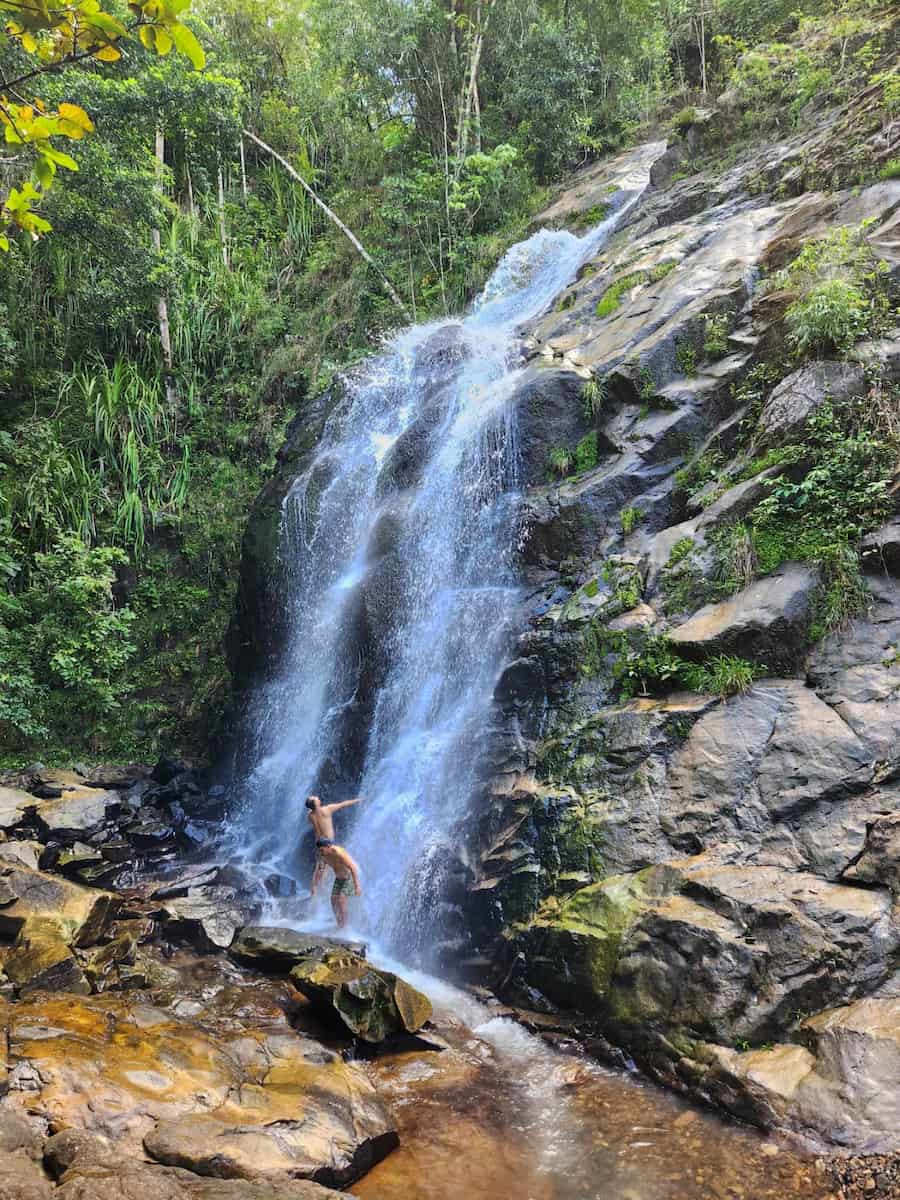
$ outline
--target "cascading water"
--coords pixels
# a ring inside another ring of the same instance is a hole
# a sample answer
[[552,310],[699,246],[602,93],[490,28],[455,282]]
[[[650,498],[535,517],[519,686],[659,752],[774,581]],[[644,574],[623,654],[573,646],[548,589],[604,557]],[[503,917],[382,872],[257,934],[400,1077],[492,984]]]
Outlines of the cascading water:
[[517,594],[516,563],[518,519],[516,423],[513,399],[520,373],[516,327],[543,312],[615,225],[615,216],[584,237],[542,230],[507,252],[469,316],[407,329],[346,382],[344,398],[332,414],[313,459],[284,500],[280,550],[291,633],[282,668],[254,705],[252,764],[243,784],[245,804],[234,825],[235,845],[255,868],[297,874],[300,838],[311,839],[303,802],[310,792],[321,791],[325,802],[360,794],[361,807],[339,815],[337,835],[361,865],[364,893],[353,923],[402,954],[416,953],[432,937],[441,896],[441,870],[475,789],[479,744],[490,724],[493,691],[510,635]]

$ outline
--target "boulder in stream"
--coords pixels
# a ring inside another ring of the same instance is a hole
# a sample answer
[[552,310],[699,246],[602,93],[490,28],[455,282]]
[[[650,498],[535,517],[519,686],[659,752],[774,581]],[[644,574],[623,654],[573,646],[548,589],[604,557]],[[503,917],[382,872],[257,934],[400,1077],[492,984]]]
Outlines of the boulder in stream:
[[290,972],[291,981],[323,1015],[336,1015],[354,1035],[369,1043],[380,1043],[392,1035],[417,1032],[432,1016],[432,1006],[427,997],[394,973],[377,969],[357,955],[343,951],[328,951],[320,956],[302,961]]
[[230,954],[238,962],[268,970],[290,969],[302,961],[319,959],[331,951],[350,953],[364,959],[366,952],[366,944],[297,931],[289,928],[270,926],[248,926],[240,930],[230,948]]

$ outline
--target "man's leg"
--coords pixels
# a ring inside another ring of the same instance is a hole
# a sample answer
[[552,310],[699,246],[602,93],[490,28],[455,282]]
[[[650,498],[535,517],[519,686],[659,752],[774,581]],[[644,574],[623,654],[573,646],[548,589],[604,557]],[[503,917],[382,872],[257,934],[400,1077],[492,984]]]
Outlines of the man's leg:
[[347,922],[347,896],[342,893],[332,894],[332,906],[336,918],[338,929],[343,928]]

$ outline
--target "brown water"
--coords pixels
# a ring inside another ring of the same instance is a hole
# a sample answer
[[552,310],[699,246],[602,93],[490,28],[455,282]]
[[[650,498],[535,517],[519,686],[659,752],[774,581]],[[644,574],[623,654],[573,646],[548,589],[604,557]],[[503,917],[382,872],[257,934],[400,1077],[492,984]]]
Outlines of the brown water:
[[402,1145],[351,1189],[363,1200],[823,1200],[831,1194],[812,1159],[787,1145],[699,1110],[627,1073],[607,1069],[581,1057],[560,1053],[509,1020],[489,1017],[491,1012],[467,997],[432,980],[412,977],[435,1001],[436,1020],[445,1050],[398,1054],[377,1060],[370,1068],[381,1092],[395,1110]]

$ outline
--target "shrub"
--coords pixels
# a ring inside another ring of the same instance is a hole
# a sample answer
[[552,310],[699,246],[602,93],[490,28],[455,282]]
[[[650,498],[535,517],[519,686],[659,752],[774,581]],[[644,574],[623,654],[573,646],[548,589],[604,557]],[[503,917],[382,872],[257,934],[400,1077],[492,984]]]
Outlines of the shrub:
[[676,113],[672,118],[671,124],[673,129],[680,132],[685,131],[695,124],[697,119],[697,114],[696,109],[692,106],[685,106]]
[[832,350],[844,356],[869,330],[870,306],[863,290],[845,279],[835,278],[817,285],[801,298],[789,306],[785,314],[789,341],[798,355]]
[[596,429],[584,436],[578,443],[575,449],[574,458],[576,470],[579,473],[593,469],[597,464],[599,455],[599,439]]
[[592,378],[585,382],[581,390],[581,396],[584,416],[586,420],[594,420],[598,418],[606,398],[606,387],[605,380]]
[[878,178],[882,180],[887,180],[900,179],[900,158],[891,158],[880,169],[878,173]]
[[662,280],[675,270],[678,265],[677,261],[673,260],[667,260],[658,264],[650,270],[649,278],[653,283]]
[[686,664],[680,672],[680,676],[688,687],[695,691],[714,694],[724,697],[745,692],[751,687],[753,682],[763,674],[764,668],[738,657],[725,655],[717,655],[700,665]]
[[548,458],[548,466],[551,473],[564,478],[570,471],[573,464],[573,456],[571,451],[564,447],[555,447],[550,452]]
[[620,517],[623,533],[628,537],[645,514],[641,508],[633,506],[627,506],[621,510]]
[[731,595],[748,586],[756,576],[758,563],[752,529],[744,522],[738,522],[723,530],[713,537],[712,542],[716,557],[717,573],[720,592],[724,595]]
[[677,344],[675,357],[676,365],[683,375],[690,378],[696,375],[697,371],[697,350],[691,343],[685,342]]
[[708,359],[717,359],[723,357],[728,351],[728,337],[731,321],[730,314],[726,312],[722,312],[715,314],[709,314],[704,317],[704,339],[703,350]]

